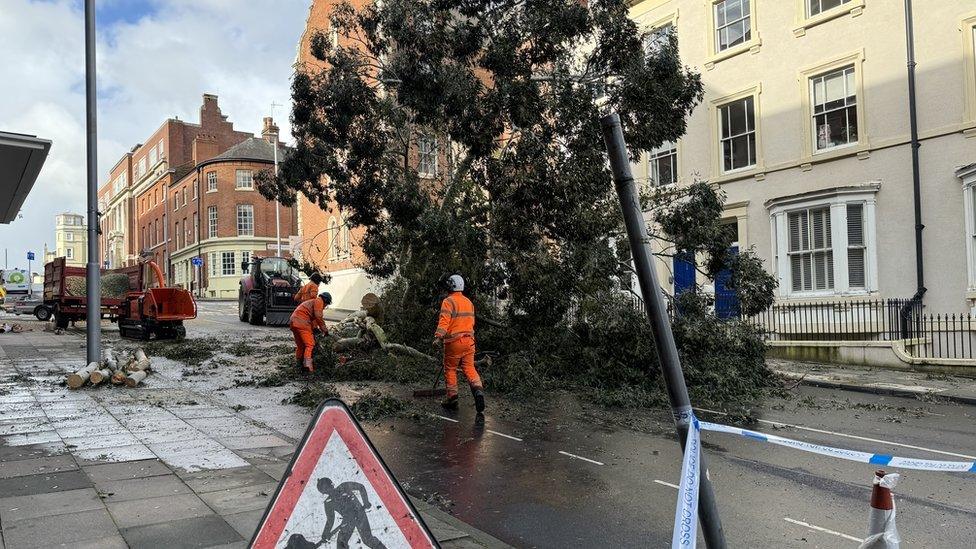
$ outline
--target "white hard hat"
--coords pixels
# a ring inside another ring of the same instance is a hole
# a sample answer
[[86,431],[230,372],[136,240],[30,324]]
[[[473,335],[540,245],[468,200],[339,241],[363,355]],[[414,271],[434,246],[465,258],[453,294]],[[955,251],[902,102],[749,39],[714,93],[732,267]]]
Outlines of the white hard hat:
[[448,280],[448,285],[451,290],[456,291],[464,291],[464,279],[459,275],[455,274],[450,276]]

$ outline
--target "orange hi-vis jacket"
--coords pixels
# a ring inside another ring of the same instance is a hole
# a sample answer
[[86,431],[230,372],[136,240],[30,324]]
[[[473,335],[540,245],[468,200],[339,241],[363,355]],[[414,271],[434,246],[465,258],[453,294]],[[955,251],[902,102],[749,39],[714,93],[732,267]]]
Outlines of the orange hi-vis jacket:
[[325,330],[325,325],[323,316],[325,305],[321,298],[317,297],[304,301],[296,308],[290,318],[290,326],[297,328],[311,330],[317,327],[324,332]]
[[437,329],[434,337],[442,339],[448,344],[465,336],[474,336],[475,312],[473,304],[462,292],[453,292],[442,301]]
[[306,301],[314,298],[318,296],[318,284],[310,282],[305,285],[295,294],[294,299],[295,302],[300,304]]

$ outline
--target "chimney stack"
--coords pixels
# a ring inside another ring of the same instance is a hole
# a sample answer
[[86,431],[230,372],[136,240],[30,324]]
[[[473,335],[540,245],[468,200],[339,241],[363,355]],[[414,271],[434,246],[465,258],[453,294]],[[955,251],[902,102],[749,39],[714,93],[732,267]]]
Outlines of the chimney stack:
[[262,137],[270,143],[274,143],[279,140],[279,128],[274,122],[272,117],[264,117],[263,124]]

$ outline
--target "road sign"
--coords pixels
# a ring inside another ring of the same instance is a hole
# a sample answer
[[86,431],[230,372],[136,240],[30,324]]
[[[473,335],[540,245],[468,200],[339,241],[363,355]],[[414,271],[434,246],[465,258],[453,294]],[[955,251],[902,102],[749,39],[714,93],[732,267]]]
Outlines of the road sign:
[[34,252],[30,251],[27,254],[27,258],[30,262],[31,261],[35,260],[35,256]]
[[257,549],[288,548],[376,547],[417,549],[438,547],[437,543],[348,408],[339,399],[329,399],[319,407],[252,539],[250,547]]
[[192,266],[193,265],[198,267],[203,265],[203,260],[200,256],[196,256],[191,259]]

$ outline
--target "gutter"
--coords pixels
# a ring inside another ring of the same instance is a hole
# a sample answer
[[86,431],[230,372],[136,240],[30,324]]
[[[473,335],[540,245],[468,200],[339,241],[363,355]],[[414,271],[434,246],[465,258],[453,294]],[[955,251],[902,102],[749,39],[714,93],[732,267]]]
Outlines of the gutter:
[[[912,0],[905,0],[905,16],[908,78],[909,109],[911,136],[915,233],[916,273],[917,289],[911,301],[920,304],[927,290],[924,283],[923,248],[923,231],[925,227],[922,221],[919,149],[920,147],[917,114],[916,83],[916,66],[914,42],[913,13]],[[904,319],[909,305],[906,305],[902,312]]]

